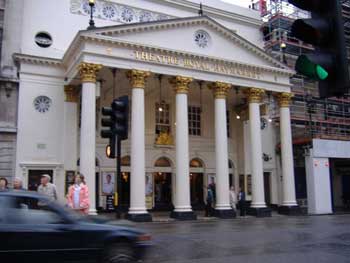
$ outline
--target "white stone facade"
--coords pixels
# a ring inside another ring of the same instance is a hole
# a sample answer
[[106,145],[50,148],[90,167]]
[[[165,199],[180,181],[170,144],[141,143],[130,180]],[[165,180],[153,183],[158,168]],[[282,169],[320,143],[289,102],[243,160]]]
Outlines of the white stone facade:
[[[125,95],[145,105],[143,115],[138,115],[143,108],[133,107],[132,116],[145,123],[144,131],[136,129],[140,123],[130,121],[129,140],[122,142],[122,156],[129,156],[139,149],[137,144],[132,151],[130,139],[144,135],[144,166],[142,155],[132,156],[131,167],[123,167],[122,171],[135,173],[129,177],[143,176],[157,172],[172,173],[172,199],[178,201],[178,211],[187,211],[188,200],[179,200],[181,186],[174,184],[190,178],[189,174],[177,174],[189,167],[178,160],[200,159],[204,167],[189,168],[189,173],[203,173],[203,188],[208,185],[209,179],[220,171],[219,195],[228,190],[228,173],[233,174],[233,184],[238,188],[241,179],[249,200],[253,199],[256,208],[265,208],[264,173],[269,173],[267,185],[270,204],[282,205],[284,195],[283,189],[294,189],[294,185],[283,186],[279,155],[275,154],[276,138],[280,131],[273,122],[269,122],[271,111],[260,110],[260,105],[267,104],[268,96],[262,96],[262,101],[256,98],[255,89],[263,90],[271,97],[290,92],[289,77],[294,73],[278,61],[274,60],[261,49],[262,43],[258,30],[261,23],[258,12],[211,0],[203,1],[205,16],[197,16],[199,1],[97,1],[95,17],[96,29],[87,31],[88,19],[87,0],[17,0],[19,7],[13,8],[13,12],[21,10],[22,23],[20,44],[11,46],[19,71],[19,95],[16,175],[22,177],[27,186],[31,170],[52,170],[61,202],[65,199],[66,171],[83,170],[88,179],[88,186],[93,189],[96,183],[95,173],[115,172],[115,160],[108,159],[105,154],[106,140],[100,138],[101,107],[108,106],[114,98]],[[157,137],[155,132],[156,110],[155,105],[163,99],[169,106],[170,133],[176,143],[187,144],[183,136],[188,136],[188,158],[176,154],[177,150],[186,152],[186,148],[178,148],[177,144],[161,146],[155,144]],[[189,136],[181,109],[187,104],[201,108],[201,136]],[[103,65],[96,77],[103,84],[97,85],[90,81],[87,87],[77,70],[83,64]],[[139,70],[151,73],[140,94],[125,75],[130,70]],[[177,94],[169,80],[175,76],[193,78],[185,94]],[[224,83],[232,87],[221,99],[214,99],[213,91],[208,88],[215,82]],[[227,139],[227,147],[217,147],[216,143],[226,143],[226,139],[216,137],[222,125],[226,127],[225,108],[229,114],[229,127],[230,135]],[[49,34],[52,39],[52,45],[46,49],[35,44],[35,35],[41,32]],[[285,170],[288,177],[293,176],[290,148],[283,149],[288,166]],[[130,213],[139,212],[143,209],[135,206],[144,199],[132,196]],[[171,167],[155,167],[156,160],[164,156],[171,162]],[[222,158],[233,163],[233,168],[218,169],[217,164],[223,165]],[[227,209],[226,196],[218,196],[222,202],[217,209]],[[98,165],[94,168],[90,154],[94,149]],[[289,127],[285,125],[282,136],[291,137]],[[74,94],[65,91],[66,86],[74,86]],[[293,205],[293,194],[293,190],[289,192],[289,205]],[[100,188],[96,196],[101,197],[101,175],[98,179]],[[163,75],[160,98],[159,74]],[[41,98],[35,108],[35,100],[42,95],[47,98]],[[253,137],[254,142],[261,141],[261,145],[249,143]],[[99,198],[99,205],[104,206],[104,198]],[[264,118],[263,130],[260,124],[260,117]],[[91,144],[91,134],[96,139],[96,143]],[[79,168],[77,163],[84,153],[83,158]],[[96,97],[96,109],[91,100]],[[132,187],[142,187],[133,182]],[[133,129],[137,131],[137,135],[132,135]],[[249,115],[254,125],[247,120]],[[289,137],[284,142],[292,143]],[[137,195],[136,188],[130,191]],[[95,196],[95,190],[90,190],[91,194]],[[97,129],[91,133],[91,126]],[[185,176],[181,181],[177,176]],[[187,195],[189,189],[183,189]]]

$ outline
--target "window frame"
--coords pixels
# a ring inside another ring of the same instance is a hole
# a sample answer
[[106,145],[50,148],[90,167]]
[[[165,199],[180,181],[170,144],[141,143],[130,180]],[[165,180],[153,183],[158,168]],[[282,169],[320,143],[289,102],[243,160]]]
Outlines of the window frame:
[[202,111],[200,106],[190,105],[188,107],[188,132],[190,136],[202,136],[202,120],[201,116]]

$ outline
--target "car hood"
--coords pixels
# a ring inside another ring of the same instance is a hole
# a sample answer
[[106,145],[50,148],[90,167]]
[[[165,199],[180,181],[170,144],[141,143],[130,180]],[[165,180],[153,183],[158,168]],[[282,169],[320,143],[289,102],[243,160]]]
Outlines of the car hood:
[[140,235],[145,234],[145,232],[139,229],[133,227],[132,224],[128,224],[127,222],[109,221],[102,220],[98,219],[91,219],[88,221],[89,220],[79,222],[80,225],[83,226],[87,227],[92,230],[111,231],[123,232],[135,235]]

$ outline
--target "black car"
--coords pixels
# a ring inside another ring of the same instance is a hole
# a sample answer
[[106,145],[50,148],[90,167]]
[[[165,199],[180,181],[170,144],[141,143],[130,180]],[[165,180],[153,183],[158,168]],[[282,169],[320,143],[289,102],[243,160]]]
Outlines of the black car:
[[[23,191],[8,191],[4,192],[0,192],[0,262],[6,262],[2,259],[11,259],[7,262],[25,262],[61,262],[67,260],[77,260],[113,263],[126,262],[136,262],[144,257],[147,247],[151,246],[150,236],[138,230],[127,227],[97,223],[70,210],[54,202],[50,202],[46,197],[33,192]],[[44,209],[38,207],[38,201],[48,204]]]

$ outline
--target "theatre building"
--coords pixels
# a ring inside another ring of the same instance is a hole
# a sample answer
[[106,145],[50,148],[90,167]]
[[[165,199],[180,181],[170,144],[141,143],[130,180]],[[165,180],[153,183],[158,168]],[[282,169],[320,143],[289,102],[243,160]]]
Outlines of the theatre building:
[[[106,207],[105,185],[108,173],[115,183],[116,159],[108,159],[105,152],[108,140],[101,138],[101,108],[110,105],[114,98],[129,96],[130,104],[128,139],[122,142],[121,174],[122,186],[118,191],[123,206],[127,207],[129,218],[133,220],[150,220],[150,211],[164,210],[177,219],[195,218],[196,211],[204,208],[208,184],[215,185],[216,195],[215,209],[219,217],[235,217],[229,202],[229,186],[245,189],[250,206],[249,213],[258,216],[271,216],[271,208],[277,208],[282,213],[293,213],[297,208],[295,189],[290,120],[290,78],[295,72],[263,51],[263,42],[259,30],[261,23],[259,12],[217,1],[203,1],[203,15],[198,13],[199,1],[96,1],[93,10],[94,27],[89,28],[90,5],[84,0],[18,0],[19,6],[12,8],[14,19],[20,17],[21,29],[15,43],[6,47],[13,52],[14,62],[18,69],[19,82],[18,127],[16,161],[16,176],[23,178],[25,186],[34,191],[43,172],[50,173],[58,189],[60,201],[64,202],[66,190],[76,172],[84,173],[89,190],[92,214]],[[277,113],[279,121],[272,119]]]

